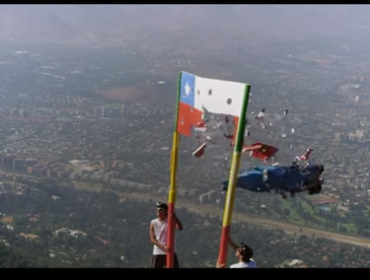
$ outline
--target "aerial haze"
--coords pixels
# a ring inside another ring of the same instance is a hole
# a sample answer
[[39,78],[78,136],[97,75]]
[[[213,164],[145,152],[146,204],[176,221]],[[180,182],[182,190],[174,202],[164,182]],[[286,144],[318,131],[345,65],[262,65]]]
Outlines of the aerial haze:
[[[156,201],[167,201],[172,138],[175,119],[179,70],[203,77],[248,83],[252,86],[247,115],[245,145],[262,142],[276,152],[267,164],[290,165],[297,156],[303,156],[309,147],[313,148],[310,160],[325,167],[321,194],[261,193],[238,188],[230,233],[236,243],[244,241],[253,248],[257,267],[370,267],[370,174],[368,170],[370,131],[370,34],[369,5],[2,5],[0,11],[0,267],[148,267],[154,249],[148,233],[149,224],[156,214]],[[231,118],[205,112],[206,128],[188,137],[181,135],[178,156],[176,215],[183,221],[184,231],[176,233],[176,248],[181,267],[214,267],[218,252],[225,198],[221,183],[229,178],[233,149],[229,137],[235,130]],[[240,169],[244,171],[265,163],[248,152],[242,155]],[[199,157],[192,156],[201,146],[207,140],[206,151]],[[228,265],[236,261],[233,250],[228,252]]]
[[278,41],[313,39],[318,38],[367,36],[370,32],[370,24],[368,20],[369,5],[212,5],[3,5],[0,12],[0,36],[7,39],[32,40],[42,40],[60,43],[93,46],[136,45],[147,48],[171,48],[175,46],[181,49],[193,48],[197,49],[205,45],[213,46],[218,45],[225,49],[232,48],[236,44],[241,44],[245,47],[259,46],[263,43]]

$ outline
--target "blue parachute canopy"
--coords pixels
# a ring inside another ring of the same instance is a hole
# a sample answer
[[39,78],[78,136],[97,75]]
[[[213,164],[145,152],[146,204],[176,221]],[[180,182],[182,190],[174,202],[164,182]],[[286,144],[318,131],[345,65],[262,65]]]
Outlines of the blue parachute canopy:
[[[255,192],[270,192],[274,190],[277,193],[283,194],[283,198],[286,192],[290,193],[293,197],[294,193],[308,191],[309,194],[315,194],[321,192],[323,180],[320,175],[325,171],[323,165],[310,165],[304,166],[292,165],[290,166],[258,166],[251,170],[241,172],[237,179],[236,187]],[[222,189],[223,191],[227,190],[229,181],[224,181],[222,184]]]

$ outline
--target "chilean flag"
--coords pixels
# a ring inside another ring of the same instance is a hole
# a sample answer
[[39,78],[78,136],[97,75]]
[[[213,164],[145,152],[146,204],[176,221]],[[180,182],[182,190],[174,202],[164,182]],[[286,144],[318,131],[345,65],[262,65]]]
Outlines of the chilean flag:
[[234,117],[235,128],[234,135],[237,135],[237,128],[243,102],[244,95],[246,88],[246,84],[242,83],[212,79],[202,78],[186,72],[181,72],[180,95],[178,107],[178,113],[177,132],[186,136],[191,136],[194,127],[195,127],[204,121],[203,116],[205,111],[215,114],[229,115]]

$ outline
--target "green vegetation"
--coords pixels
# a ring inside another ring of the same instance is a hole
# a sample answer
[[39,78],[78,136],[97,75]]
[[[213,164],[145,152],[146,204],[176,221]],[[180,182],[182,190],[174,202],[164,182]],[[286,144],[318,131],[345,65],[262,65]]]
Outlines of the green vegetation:
[[[6,183],[0,198],[0,211],[2,215],[0,225],[0,267],[148,267],[152,251],[152,245],[149,240],[148,233],[149,221],[155,217],[155,203],[146,203],[128,199],[121,199],[113,192],[93,192],[78,190],[67,186],[61,187],[50,181],[43,183],[30,183],[22,188],[23,195],[16,195],[13,187]],[[285,261],[299,257],[310,266],[339,266],[338,258],[350,255],[356,266],[370,265],[364,256],[370,250],[343,245],[338,245],[327,240],[303,236],[287,236],[282,230],[270,230],[245,224],[232,224],[232,236],[236,242],[244,241],[251,245],[255,252],[255,257],[260,267],[274,267]],[[220,219],[194,215],[182,207],[176,211],[184,224],[185,230],[177,233],[177,249],[182,267],[200,267],[213,266],[218,254],[221,225]],[[229,264],[235,261],[234,253],[229,250]],[[326,264],[321,261],[323,256],[330,256]],[[331,247],[331,252],[319,248]]]
[[[323,199],[331,198],[324,195],[312,196],[300,195],[293,199],[289,198],[286,200],[282,199],[278,196],[272,195],[263,195],[261,196],[250,194],[241,193],[237,198],[236,209],[240,212],[247,212],[252,214],[280,220],[303,226],[307,226],[324,230],[344,233],[345,234],[364,236],[369,237],[369,227],[366,226],[370,221],[368,211],[369,207],[361,204],[351,206],[352,211],[346,212],[338,209],[338,204],[332,204],[328,203],[321,205],[313,202]],[[260,205],[264,204],[269,208],[262,211]],[[322,209],[319,207],[325,207]]]

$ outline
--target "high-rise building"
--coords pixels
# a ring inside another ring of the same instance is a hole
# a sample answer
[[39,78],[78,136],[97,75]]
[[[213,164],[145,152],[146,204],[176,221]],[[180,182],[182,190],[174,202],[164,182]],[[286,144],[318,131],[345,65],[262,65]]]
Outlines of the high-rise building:
[[9,169],[13,169],[13,162],[16,157],[15,155],[6,155],[3,159],[3,168]]
[[116,107],[112,109],[111,112],[111,116],[114,117],[120,117],[121,115],[121,111],[119,107]]
[[3,166],[3,159],[4,159],[6,155],[4,154],[0,154],[0,168],[4,167]]
[[23,158],[15,158],[13,161],[13,170],[17,172],[24,172],[26,170],[25,163],[25,159]]
[[340,142],[341,138],[341,133],[334,133],[334,140],[338,142]]
[[13,116],[18,116],[19,112],[18,114],[18,109],[15,108],[10,110],[10,115]]
[[28,158],[26,159],[25,160],[25,165],[26,167],[30,167],[36,164],[37,164],[37,160],[32,158]]
[[95,116],[99,117],[103,115],[103,107],[95,107],[94,110]]
[[103,107],[103,116],[106,117],[110,117],[110,111],[111,111],[109,107]]

